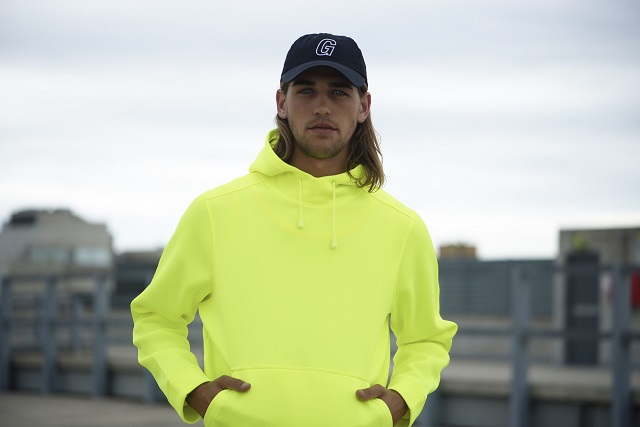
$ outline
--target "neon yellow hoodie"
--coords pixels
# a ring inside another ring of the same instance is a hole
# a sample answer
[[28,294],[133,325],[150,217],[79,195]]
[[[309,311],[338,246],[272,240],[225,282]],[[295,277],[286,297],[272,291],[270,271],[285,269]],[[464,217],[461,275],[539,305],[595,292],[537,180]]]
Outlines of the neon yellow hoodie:
[[[378,383],[398,391],[411,409],[398,425],[409,426],[419,414],[429,393],[438,386],[441,371],[449,362],[448,352],[457,326],[440,318],[437,263],[430,236],[420,217],[382,190],[372,193],[357,187],[347,174],[315,178],[281,161],[270,148],[278,134],[273,130],[248,175],[200,195],[188,208],[165,249],[152,282],[131,304],[134,326],[133,336],[141,364],[149,369],[174,408],[186,422],[194,423],[200,416],[184,402],[187,394],[200,384],[223,375],[235,376],[253,385],[246,394],[224,389],[210,404],[203,423],[208,427],[327,427],[392,426],[392,420],[386,404],[378,399],[361,403],[356,397],[356,390]],[[198,311],[203,323],[204,347],[204,373],[187,342],[187,326]],[[390,347],[389,320],[399,347],[394,358],[393,374],[389,380]],[[360,166],[351,171],[355,177],[364,173]]]

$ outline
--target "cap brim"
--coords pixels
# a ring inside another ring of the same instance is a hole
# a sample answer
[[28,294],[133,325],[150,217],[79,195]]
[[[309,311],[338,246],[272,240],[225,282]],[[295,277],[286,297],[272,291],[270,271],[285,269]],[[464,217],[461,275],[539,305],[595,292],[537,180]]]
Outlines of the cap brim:
[[301,73],[315,67],[324,66],[330,67],[338,71],[342,74],[356,87],[362,87],[366,82],[364,76],[348,67],[336,62],[323,60],[317,60],[302,64],[293,68],[282,74],[281,79],[283,82],[288,83],[295,79]]

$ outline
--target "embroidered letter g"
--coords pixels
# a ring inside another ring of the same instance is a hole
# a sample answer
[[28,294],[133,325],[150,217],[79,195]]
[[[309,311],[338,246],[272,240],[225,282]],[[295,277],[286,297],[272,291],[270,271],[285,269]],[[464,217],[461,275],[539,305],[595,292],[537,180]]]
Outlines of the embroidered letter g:
[[331,56],[337,43],[336,42],[335,40],[331,39],[325,39],[321,40],[316,49],[316,54],[319,56]]

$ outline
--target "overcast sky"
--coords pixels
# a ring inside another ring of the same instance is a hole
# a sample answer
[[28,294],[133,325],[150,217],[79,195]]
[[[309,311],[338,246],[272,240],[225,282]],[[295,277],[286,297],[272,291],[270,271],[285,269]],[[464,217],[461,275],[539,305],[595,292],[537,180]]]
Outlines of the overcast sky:
[[164,247],[188,203],[200,193],[245,173],[274,124],[276,91],[284,57],[291,43],[302,34],[320,32],[349,35],[359,43],[367,62],[374,124],[381,136],[387,180],[386,190],[421,214],[430,229],[435,245],[463,242],[475,245],[483,259],[555,257],[560,228],[640,226],[640,3],[614,0],[458,1],[453,0],[296,2],[292,1],[62,0],[0,0],[0,220],[3,224],[17,210],[31,208],[69,208],[88,221],[107,223],[118,251]]

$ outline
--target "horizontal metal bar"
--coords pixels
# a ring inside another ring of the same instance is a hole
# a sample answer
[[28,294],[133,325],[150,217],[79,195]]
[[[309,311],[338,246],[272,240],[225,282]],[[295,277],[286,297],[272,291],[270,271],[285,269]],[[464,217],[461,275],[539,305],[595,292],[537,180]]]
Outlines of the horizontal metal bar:
[[105,271],[91,272],[75,272],[53,273],[35,273],[13,274],[3,276],[3,279],[8,281],[12,285],[16,282],[44,280],[51,278],[60,279],[83,278],[92,279],[98,277],[114,278],[114,274],[106,269]]
[[[522,336],[534,338],[565,338],[585,340],[594,339],[612,339],[614,335],[612,331],[594,332],[588,332],[564,330],[546,329],[532,328],[521,332]],[[515,333],[514,329],[496,328],[467,328],[461,327],[456,334],[470,336],[474,335],[481,336],[500,336],[509,337]],[[623,334],[624,338],[635,340],[640,339],[640,330]]]
[[475,327],[473,328],[459,327],[457,335],[471,335],[494,336],[509,336],[514,332],[510,329],[504,328],[481,328]]
[[610,332],[595,332],[571,331],[567,330],[563,331],[559,330],[532,329],[524,333],[526,335],[535,338],[566,338],[583,340],[606,339],[611,339],[614,333]]

